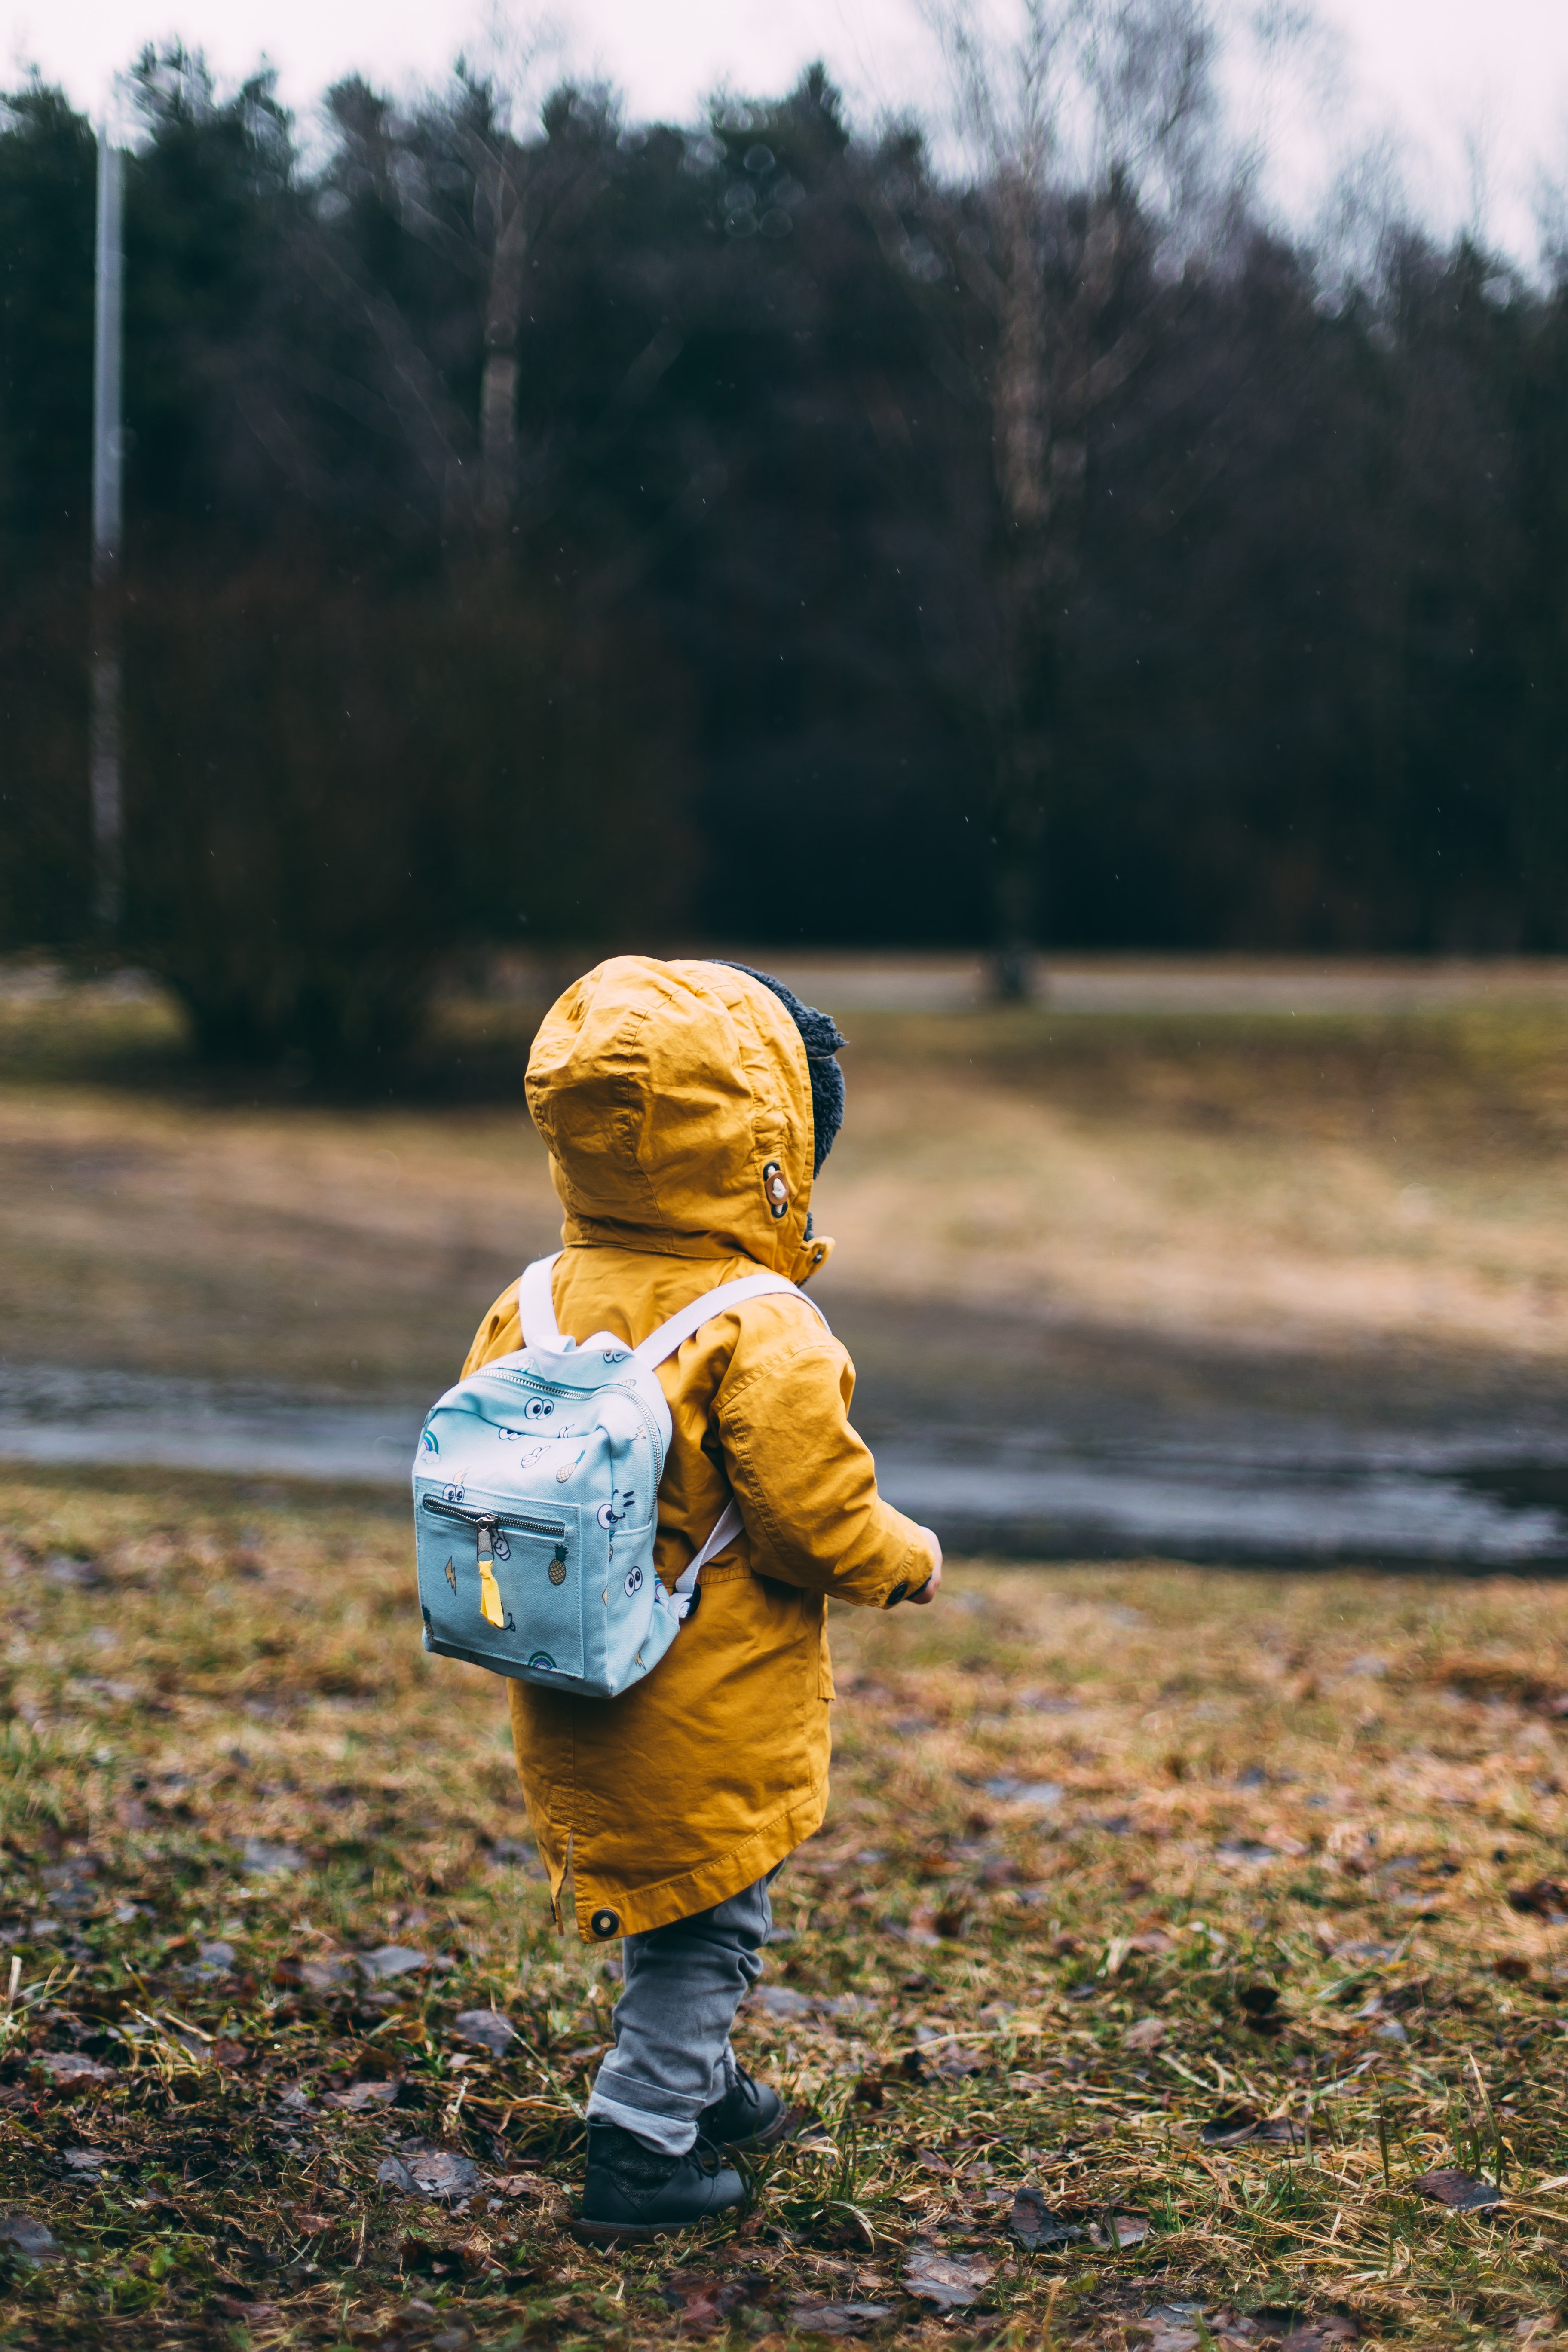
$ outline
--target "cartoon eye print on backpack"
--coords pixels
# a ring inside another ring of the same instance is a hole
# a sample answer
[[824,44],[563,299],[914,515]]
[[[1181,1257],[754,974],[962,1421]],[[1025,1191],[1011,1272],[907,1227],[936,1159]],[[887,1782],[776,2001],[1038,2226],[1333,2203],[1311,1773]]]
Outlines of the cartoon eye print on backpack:
[[443,1490],[443,1500],[449,1504],[460,1504],[464,1497],[465,1488],[462,1483],[446,1486]]
[[533,1397],[529,1399],[524,1408],[525,1418],[536,1423],[553,1415],[556,1407],[552,1400],[541,1397]]
[[624,1581],[624,1591],[627,1597],[635,1596],[642,1589],[644,1579],[642,1569],[638,1566],[632,1569],[627,1574]]
[[[614,1562],[614,1529],[626,1519],[635,1500],[635,1490],[624,1490],[610,1500],[600,1506],[595,1514],[598,1525],[610,1532],[612,1539],[607,1550],[607,1561]],[[618,1510],[616,1507],[617,1502],[622,1506]]]

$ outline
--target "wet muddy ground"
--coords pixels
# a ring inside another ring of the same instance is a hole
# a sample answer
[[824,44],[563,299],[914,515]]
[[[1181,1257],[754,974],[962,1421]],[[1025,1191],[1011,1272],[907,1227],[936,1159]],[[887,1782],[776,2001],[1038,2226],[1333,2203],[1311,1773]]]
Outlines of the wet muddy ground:
[[[1430,1563],[1472,1570],[1568,1567],[1568,1400],[1538,1367],[1531,1379],[1385,1360],[1345,1364],[1193,1348],[951,1307],[940,1313],[825,1290],[823,1303],[860,1368],[855,1418],[876,1450],[884,1491],[956,1549],[1024,1558],[1163,1557],[1247,1561]],[[215,1382],[95,1368],[0,1364],[0,1457],[40,1463],[114,1464],[402,1484],[426,1399],[313,1397],[275,1383]]]
[[[1568,965],[1306,967],[1195,959],[1052,968],[1044,1003],[1004,1013],[982,1004],[980,968],[962,959],[831,959],[787,969],[848,1028],[849,1120],[819,1185],[819,1223],[839,1244],[816,1289],[859,1369],[856,1412],[892,1496],[960,1547],[999,1554],[1553,1567],[1568,1559]],[[425,1405],[454,1376],[478,1317],[525,1258],[555,1246],[559,1213],[520,1094],[531,1013],[504,992],[449,1010],[448,1060],[485,1048],[495,1094],[475,1101],[240,1098],[182,1066],[166,1005],[44,982],[0,998],[0,1456],[401,1482]]]

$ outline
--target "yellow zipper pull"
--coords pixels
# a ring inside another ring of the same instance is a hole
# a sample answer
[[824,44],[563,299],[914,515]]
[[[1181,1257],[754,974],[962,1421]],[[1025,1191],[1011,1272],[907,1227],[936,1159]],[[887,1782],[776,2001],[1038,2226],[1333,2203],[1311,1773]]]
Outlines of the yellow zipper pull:
[[496,1628],[505,1627],[506,1616],[493,1569],[494,1520],[480,1520],[477,1527],[478,1563],[481,1589],[480,1612],[487,1622]]

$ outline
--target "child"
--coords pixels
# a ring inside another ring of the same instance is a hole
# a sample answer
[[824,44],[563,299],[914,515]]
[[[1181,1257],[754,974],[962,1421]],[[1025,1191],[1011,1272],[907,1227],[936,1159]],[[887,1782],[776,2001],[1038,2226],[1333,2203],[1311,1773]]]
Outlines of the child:
[[[879,1499],[871,1455],[847,1422],[853,1367],[810,1306],[787,1292],[747,1300],[706,1322],[658,1370],[674,1426],[658,1499],[658,1570],[670,1588],[734,1496],[744,1529],[700,1572],[699,1602],[658,1666],[616,1698],[586,1698],[513,1680],[509,1685],[517,1765],[556,1906],[570,1867],[578,1931],[588,1941],[623,1940],[624,1990],[615,2013],[616,2047],[599,2069],[588,2106],[588,2168],[579,2234],[601,2242],[650,2237],[740,2202],[743,2183],[725,2155],[774,2141],[785,2127],[781,2098],[737,2066],[728,2038],[738,2001],[761,1975],[772,1879],[826,1811],[832,1683],[825,1626],[826,1596],[879,1608],[935,1597],[942,1558],[936,1538]],[[552,1297],[561,1331],[579,1339],[606,1329],[634,1345],[699,1295],[763,1267],[804,1283],[833,1247],[812,1234],[810,1190],[843,1116],[837,1027],[768,976],[731,963],[611,958],[567,991],[543,1022],[530,1056],[526,1091],[566,1216]],[[464,1374],[521,1344],[516,1285],[497,1302],[479,1332]]]

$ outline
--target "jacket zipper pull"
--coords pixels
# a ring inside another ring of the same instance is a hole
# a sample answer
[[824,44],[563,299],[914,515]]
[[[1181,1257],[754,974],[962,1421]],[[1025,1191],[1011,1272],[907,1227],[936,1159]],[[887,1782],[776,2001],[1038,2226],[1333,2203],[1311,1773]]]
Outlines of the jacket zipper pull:
[[493,1553],[496,1522],[493,1517],[482,1517],[476,1523],[478,1562],[480,1583],[480,1614],[495,1628],[504,1628],[506,1617],[493,1568]]

